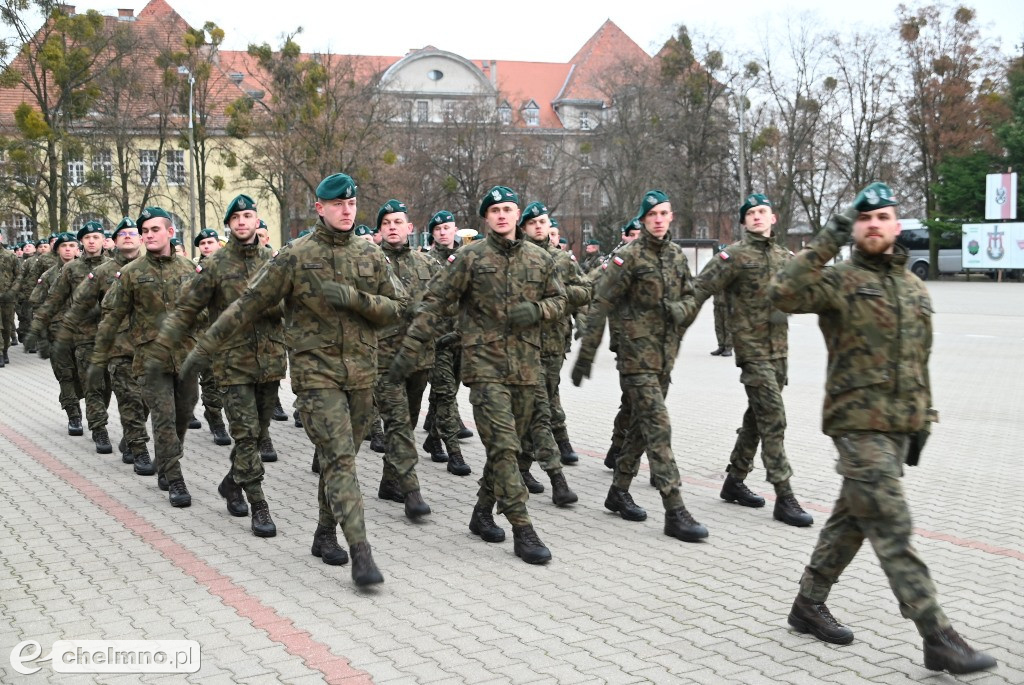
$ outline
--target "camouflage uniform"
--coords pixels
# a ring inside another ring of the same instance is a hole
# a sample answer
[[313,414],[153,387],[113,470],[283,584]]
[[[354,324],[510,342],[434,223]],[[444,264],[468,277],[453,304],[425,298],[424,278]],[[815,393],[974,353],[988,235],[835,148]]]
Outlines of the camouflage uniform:
[[774,238],[746,231],[743,239],[724,248],[708,263],[694,282],[694,295],[683,300],[695,312],[710,296],[723,294],[732,305],[728,326],[732,330],[736,364],[741,370],[740,380],[748,397],[748,406],[731,455],[728,471],[736,480],[743,481],[752,469],[757,447],[760,441],[767,480],[775,485],[779,494],[791,493],[788,482],[792,475],[784,447],[786,417],[781,392],[787,381],[788,335],[788,318],[776,309],[768,297],[768,286],[774,274],[793,257],[788,251],[775,243]]
[[[377,326],[390,324],[401,316],[403,293],[380,249],[347,231],[334,230],[320,223],[313,232],[286,245],[254,276],[243,293],[218,318],[200,339],[201,346],[215,355],[238,329],[260,318],[283,299],[289,322],[285,330],[292,386],[297,394],[296,403],[304,428],[316,448],[321,467],[318,491],[320,525],[333,529],[338,521],[350,546],[367,541],[362,498],[356,476],[355,458],[360,440],[366,433],[372,409],[372,391],[376,378]],[[348,308],[339,311],[328,302],[322,288],[325,283],[345,284],[359,291]]]
[[187,259],[173,254],[162,256],[148,253],[124,266],[102,301],[102,314],[91,362],[106,367],[115,351],[115,341],[124,321],[129,321],[129,337],[134,350],[132,372],[138,378],[144,399],[151,412],[157,472],[169,483],[183,479],[180,461],[183,455],[183,443],[189,421],[197,400],[198,391],[195,377],[180,374],[181,366],[194,341],[188,336],[171,349],[168,357],[157,343],[161,323],[172,312],[194,273],[194,265]]
[[927,568],[911,544],[912,523],[900,480],[911,437],[927,427],[931,399],[928,367],[932,338],[932,304],[923,283],[906,270],[906,253],[899,246],[893,255],[866,256],[855,249],[851,259],[834,267],[823,266],[839,252],[839,243],[827,227],[776,276],[769,289],[772,300],[781,310],[794,313],[817,313],[828,351],[828,369],[823,415],[823,432],[832,437],[839,454],[837,472],[844,477],[840,494],[801,579],[800,594],[816,603],[825,603],[831,588],[854,557],[865,538],[870,541],[900,605],[902,615],[914,621],[922,636],[950,627],[937,601],[935,588]]
[[[233,334],[222,342],[212,364],[213,380],[224,399],[224,407],[234,445],[232,449],[230,476],[245,492],[250,504],[265,500],[261,485],[264,473],[259,447],[260,436],[266,434],[276,401],[279,384],[285,373],[286,361],[281,307],[276,304],[267,308],[247,326],[237,328]],[[169,349],[177,348],[206,310],[213,321],[233,302],[239,298],[250,280],[271,258],[256,239],[250,244],[242,244],[232,236],[225,247],[213,253],[195,267],[195,274],[178,300],[176,309],[163,322],[157,343]]]
[[713,297],[713,304],[714,326],[717,344],[720,350],[730,350],[733,346],[732,335],[728,324],[729,316],[729,303],[728,296],[723,292],[716,292]]
[[[126,445],[134,455],[144,450],[149,438],[146,424],[149,412],[142,396],[142,390],[132,369],[134,351],[129,333],[129,320],[124,320],[119,327],[111,351],[107,367],[111,388],[117,400],[121,424]],[[73,340],[73,331],[79,330],[86,320],[93,319],[92,329],[96,330],[99,308],[104,297],[114,283],[116,275],[130,260],[118,251],[114,253],[112,258],[100,264],[75,288],[57,334],[59,340],[69,341]]]
[[[418,423],[422,397],[434,360],[434,346],[424,346],[412,373],[401,383],[391,383],[385,375],[391,362],[400,349],[406,327],[404,320],[378,331],[379,344],[377,358],[379,374],[374,392],[383,423],[386,441],[384,480],[396,483],[402,494],[420,489],[415,467],[419,458],[412,428]],[[393,271],[414,303],[421,297],[433,275],[440,269],[427,255],[413,250],[406,244],[394,246],[382,240],[381,249],[390,262]]]
[[[82,384],[75,361],[72,348],[66,348],[49,356],[49,341],[55,338],[63,313],[58,311],[45,327],[37,327],[34,317],[31,331],[38,331],[40,351],[47,350],[52,371],[59,385],[59,401],[63,410],[67,412],[70,419],[81,419],[80,401],[84,395]],[[57,280],[64,264],[58,260],[58,264],[50,267],[40,276],[31,296],[34,312],[38,314]]]
[[[31,331],[38,335],[44,330],[51,330],[51,340],[59,339],[64,315],[71,303],[71,297],[76,286],[88,278],[91,272],[109,259],[101,253],[94,257],[83,256],[65,265],[49,290],[45,301],[36,311]],[[75,328],[70,329],[76,376],[84,383],[95,337],[98,320],[98,310],[91,310],[89,315],[80,319]],[[109,377],[105,376],[101,385],[92,388],[87,383],[84,388],[85,410],[89,430],[94,432],[105,428],[108,420],[107,408],[110,400],[111,390]]]
[[10,344],[15,331],[15,307],[17,298],[15,289],[20,273],[20,265],[18,257],[12,252],[0,247],[0,355],[7,356]]
[[[430,373],[430,385],[428,417],[431,417],[426,426],[429,436],[442,441],[449,454],[455,453],[462,454],[457,435],[460,429],[460,418],[457,400],[461,371],[461,351],[455,316],[439,318],[435,341],[435,361]],[[440,268],[447,268],[449,257],[455,254],[458,245],[448,249],[436,242],[428,254],[435,259]]]
[[[218,383],[213,368],[202,369],[199,376],[200,401],[204,408],[204,416],[211,431],[217,428],[223,432],[224,392]],[[204,265],[208,256],[200,256],[198,261],[199,265]],[[210,323],[204,315],[201,320],[202,324]],[[198,329],[196,335],[202,332]]]
[[[19,280],[15,287],[18,291],[18,298],[22,303],[19,318],[18,334],[21,339],[27,338],[30,329],[35,307],[32,301],[32,293],[43,273],[52,266],[60,262],[59,257],[52,252],[44,254],[37,254],[30,257],[23,264]],[[26,352],[33,351],[26,348]]]
[[644,229],[639,238],[625,247],[604,264],[604,272],[595,293],[578,362],[591,363],[603,337],[606,317],[615,310],[619,315],[621,331],[617,341],[617,365],[620,375],[620,385],[630,407],[631,420],[626,439],[616,463],[613,485],[620,490],[627,490],[638,472],[640,457],[647,450],[654,482],[661,495],[666,511],[684,507],[680,489],[680,479],[671,445],[671,426],[664,400],[685,328],[674,324],[666,309],[667,302],[677,302],[692,292],[692,278],[683,250],[668,239],[656,240]]
[[508,240],[489,232],[486,238],[463,247],[449,259],[451,264],[430,282],[419,313],[410,325],[404,345],[416,349],[432,340],[448,308],[458,304],[463,360],[463,381],[469,388],[476,424],[486,449],[486,462],[480,482],[477,506],[489,513],[496,506],[514,527],[532,526],[526,505],[528,495],[516,462],[531,419],[538,386],[543,382],[540,354],[541,325],[512,330],[508,312],[519,303],[532,302],[539,304],[542,322],[564,318],[567,298],[555,271],[553,260],[542,249],[521,240]]

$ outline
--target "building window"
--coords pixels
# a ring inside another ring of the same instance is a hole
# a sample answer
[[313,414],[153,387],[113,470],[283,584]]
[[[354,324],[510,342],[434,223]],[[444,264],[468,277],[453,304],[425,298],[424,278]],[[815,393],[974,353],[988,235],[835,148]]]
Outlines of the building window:
[[593,193],[593,189],[590,183],[582,183],[580,191],[580,196],[582,205],[587,206],[591,204]]
[[424,123],[429,121],[429,101],[424,100],[416,101],[416,121],[419,123]]
[[555,145],[550,143],[545,145],[542,151],[542,166],[545,168],[551,168],[554,166],[555,152]]
[[159,155],[157,150],[140,150],[139,154],[140,176],[140,183],[145,184],[156,183],[158,176],[157,170],[159,161]]
[[593,225],[589,222],[584,222],[582,226],[583,238],[584,243],[589,240],[593,239]]
[[188,228],[186,223],[184,219],[178,215],[170,211],[171,220],[172,224],[179,233],[183,232]]
[[451,101],[444,102],[444,115],[447,120],[454,120],[456,113],[456,103]]
[[411,101],[405,101],[404,104],[405,115],[404,119],[408,122],[413,122],[413,113],[414,103]]
[[28,216],[19,212],[15,212],[11,215],[4,218],[0,225],[0,230],[6,238],[7,244],[12,244],[18,242],[26,242],[33,239],[33,235],[31,229],[31,224]]
[[435,69],[429,71],[427,75],[430,80],[435,81],[439,81],[444,78],[444,73],[439,70]]
[[85,166],[83,158],[68,159],[67,164],[67,176],[68,184],[72,186],[78,186],[83,184],[85,180]]
[[72,232],[76,233],[83,228],[85,224],[91,221],[94,221],[99,223],[106,227],[107,225],[106,219],[101,215],[93,213],[83,213],[76,218],[72,223]]
[[113,171],[111,153],[109,150],[102,150],[94,153],[92,157],[92,170],[106,179],[111,179],[113,175]]
[[186,173],[185,166],[184,151],[180,150],[174,150],[168,152],[166,164],[166,175],[168,185],[183,185],[186,181]]
[[580,158],[580,164],[582,168],[589,168],[591,164],[591,154],[589,150],[581,150],[579,160]]
[[591,130],[591,121],[590,112],[582,111],[579,115],[579,126],[580,130]]
[[536,104],[531,101],[523,110],[523,117],[526,125],[532,127],[538,127],[540,123],[539,109]]
[[696,233],[695,238],[700,239],[709,239],[709,228],[706,226],[697,227],[695,233]]
[[511,124],[512,118],[512,109],[506,102],[499,106],[498,111],[499,119],[500,123],[506,125]]

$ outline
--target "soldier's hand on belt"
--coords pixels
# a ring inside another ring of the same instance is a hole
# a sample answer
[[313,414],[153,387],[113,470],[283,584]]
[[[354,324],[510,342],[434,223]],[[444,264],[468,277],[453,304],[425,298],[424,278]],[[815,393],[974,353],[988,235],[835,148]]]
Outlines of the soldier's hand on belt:
[[539,304],[530,301],[526,301],[515,305],[509,310],[508,319],[513,329],[520,329],[525,328],[538,322],[541,318],[541,312]]
[[417,360],[419,356],[419,348],[412,343],[409,338],[406,338],[390,364],[386,378],[387,382],[394,384],[401,383],[414,371]]
[[189,376],[193,376],[198,377],[200,373],[212,366],[212,359],[207,351],[202,346],[197,343],[189,353],[182,364],[180,375],[184,377]]
[[356,291],[352,286],[331,281],[325,281],[321,287],[322,291],[327,302],[336,309],[348,309],[356,296]]
[[104,365],[92,363],[88,367],[85,378],[85,384],[87,388],[98,388],[103,386],[105,382],[106,369]]
[[579,357],[573,367],[571,374],[571,378],[574,386],[580,386],[584,378],[590,378],[592,367],[592,360]]

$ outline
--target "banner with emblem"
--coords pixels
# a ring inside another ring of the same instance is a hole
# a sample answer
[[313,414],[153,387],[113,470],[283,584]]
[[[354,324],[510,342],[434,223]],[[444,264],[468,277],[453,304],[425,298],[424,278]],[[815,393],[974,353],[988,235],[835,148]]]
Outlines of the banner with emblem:
[[1007,174],[989,174],[986,178],[986,200],[985,219],[990,220],[1017,220],[1017,174],[1012,172]]
[[964,224],[962,239],[962,264],[965,269],[1024,269],[1024,223],[1007,223]]

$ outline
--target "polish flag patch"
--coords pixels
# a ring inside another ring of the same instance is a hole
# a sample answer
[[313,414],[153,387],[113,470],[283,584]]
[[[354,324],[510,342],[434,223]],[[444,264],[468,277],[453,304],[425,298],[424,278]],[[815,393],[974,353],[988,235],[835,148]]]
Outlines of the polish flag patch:
[[116,279],[120,279],[122,274],[121,273],[119,270],[117,273],[116,271],[115,277]]
[[451,254],[447,259],[447,260],[449,263],[453,263],[454,262],[456,258],[455,254]]
[[197,265],[195,269],[196,274],[197,273],[201,273],[203,269],[204,268],[200,265]]
[[724,251],[720,251],[719,255],[722,260],[728,260],[730,257],[728,253]]
[[94,274],[91,271],[87,276],[87,278],[91,280],[95,278]]
[[619,256],[615,256],[612,261],[613,261],[616,265],[621,266],[624,264],[624,260],[620,257]]

